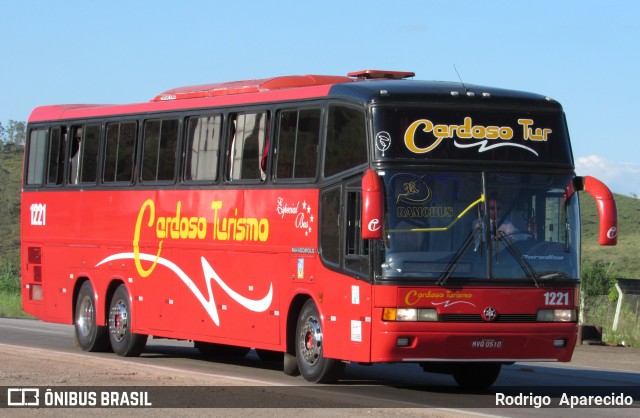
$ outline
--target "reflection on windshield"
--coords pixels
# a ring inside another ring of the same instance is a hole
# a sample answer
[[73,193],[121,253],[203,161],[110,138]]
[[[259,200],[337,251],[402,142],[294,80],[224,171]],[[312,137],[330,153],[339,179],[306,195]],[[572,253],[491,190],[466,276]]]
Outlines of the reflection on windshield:
[[526,279],[537,285],[545,279],[577,279],[577,250],[580,236],[577,221],[578,210],[577,199],[573,195],[568,202],[564,191],[572,178],[568,176],[498,173],[450,173],[387,171],[384,176],[387,201],[386,208],[384,261],[380,269],[383,278],[432,279],[441,284],[456,278],[477,279]]

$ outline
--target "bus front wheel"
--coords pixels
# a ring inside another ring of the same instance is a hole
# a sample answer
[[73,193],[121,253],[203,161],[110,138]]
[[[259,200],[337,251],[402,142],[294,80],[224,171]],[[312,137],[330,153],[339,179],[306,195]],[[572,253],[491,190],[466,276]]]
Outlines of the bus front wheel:
[[104,351],[108,351],[109,345],[109,340],[106,326],[98,326],[96,322],[96,307],[93,288],[89,281],[85,281],[80,288],[77,298],[74,316],[75,339],[82,350],[90,352]]
[[136,334],[132,332],[131,328],[132,322],[130,300],[128,291],[124,285],[120,285],[116,290],[111,300],[109,316],[109,338],[114,352],[119,355],[125,357],[134,357],[140,355],[146,345],[147,335]]
[[344,367],[344,363],[337,360],[324,357],[323,352],[323,341],[322,326],[317,308],[314,302],[310,299],[304,305],[299,316],[296,329],[296,356],[299,370],[305,380],[315,383],[329,383],[338,380]]

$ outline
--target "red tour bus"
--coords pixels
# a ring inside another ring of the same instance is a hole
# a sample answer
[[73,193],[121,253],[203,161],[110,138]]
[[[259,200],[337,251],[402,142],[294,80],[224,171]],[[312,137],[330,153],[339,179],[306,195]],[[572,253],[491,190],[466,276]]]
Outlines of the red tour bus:
[[75,325],[76,338],[83,351],[112,350],[123,357],[141,354],[148,336],[192,341],[203,355],[244,355],[253,347],[263,359],[284,355],[284,372],[317,383],[337,380],[345,363],[413,362],[429,372],[450,373],[461,386],[486,387],[495,382],[502,365],[520,361],[570,361],[577,338],[580,270],[580,223],[577,191],[586,190],[598,201],[601,245],[616,244],[616,206],[609,189],[593,177],[576,177],[565,116],[559,103],[544,96],[478,86],[410,80],[414,73],[366,70],[342,76],[292,76],[178,88],[164,92],[146,103],[127,105],[60,105],[35,108],[29,119],[22,198],[22,297],[24,310],[42,320]]

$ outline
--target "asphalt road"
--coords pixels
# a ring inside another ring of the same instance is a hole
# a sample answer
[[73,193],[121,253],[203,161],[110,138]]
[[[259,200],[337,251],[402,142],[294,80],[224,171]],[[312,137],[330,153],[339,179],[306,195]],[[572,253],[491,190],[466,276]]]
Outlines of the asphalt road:
[[[314,385],[282,373],[282,363],[260,361],[253,351],[242,359],[204,360],[189,342],[150,339],[143,356],[124,359],[110,353],[85,353],[73,345],[73,327],[32,320],[0,318],[0,385],[8,387],[50,387],[55,390],[61,387],[88,388],[107,387],[133,391],[140,386],[144,391],[153,386],[151,394],[156,405],[170,405],[170,409],[100,409],[100,415],[129,416],[125,411],[135,411],[131,416],[199,416],[205,409],[183,409],[187,406],[230,409],[208,409],[209,414],[224,411],[224,416],[246,416],[245,408],[253,408],[253,416],[289,416],[311,411],[314,416],[344,416],[346,410],[349,416],[531,416],[540,414],[534,404],[551,400],[553,406],[565,397],[568,402],[588,401],[591,395],[634,395],[636,407],[640,393],[640,349],[581,345],[577,347],[572,363],[518,363],[504,368],[496,384],[489,391],[475,392],[461,391],[450,376],[426,373],[416,364],[379,364],[371,366],[349,364],[339,385]],[[639,410],[626,408],[604,409],[591,406],[582,408],[555,410],[549,415],[578,416],[639,416]],[[9,416],[59,416],[60,409],[16,409],[7,409]],[[503,404],[528,403],[526,408],[495,408],[500,396]],[[81,415],[84,409],[65,410],[65,415]]]

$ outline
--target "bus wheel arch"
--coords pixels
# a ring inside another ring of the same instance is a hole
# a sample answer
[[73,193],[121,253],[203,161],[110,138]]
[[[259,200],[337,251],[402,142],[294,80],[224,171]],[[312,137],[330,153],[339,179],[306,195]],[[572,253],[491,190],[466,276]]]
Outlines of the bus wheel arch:
[[300,376],[300,371],[298,367],[296,356],[296,329],[300,312],[307,301],[312,298],[306,294],[297,294],[290,303],[287,315],[286,330],[286,350],[284,354],[284,373],[290,376]]
[[148,335],[142,334],[137,334],[132,331],[132,325],[133,319],[131,307],[130,294],[125,284],[120,282],[116,287],[110,298],[108,318],[109,337],[113,351],[117,354],[124,357],[134,357],[140,355],[145,347]]
[[73,293],[72,309],[73,311],[74,335],[75,342],[83,351],[94,352],[109,351],[110,346],[109,343],[108,328],[102,325],[98,325],[98,317],[100,313],[97,305],[93,286],[88,278],[83,277],[76,281]]

